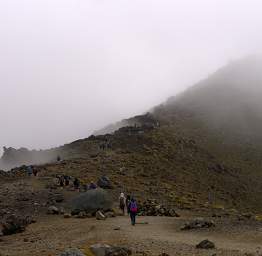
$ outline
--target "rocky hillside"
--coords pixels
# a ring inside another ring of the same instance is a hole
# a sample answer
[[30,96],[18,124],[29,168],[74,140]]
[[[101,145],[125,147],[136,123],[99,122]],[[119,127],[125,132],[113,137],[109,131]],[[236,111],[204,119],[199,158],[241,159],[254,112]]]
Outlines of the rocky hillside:
[[[164,104],[155,108],[151,113],[135,117],[124,121],[125,126],[114,132],[104,135],[92,136],[50,151],[53,158],[58,154],[65,160],[58,164],[51,164],[40,167],[46,172],[55,175],[59,173],[66,173],[80,178],[83,183],[87,183],[103,175],[109,176],[118,192],[124,190],[139,197],[148,198],[155,198],[183,208],[203,208],[207,207],[224,208],[236,208],[245,211],[261,212],[262,208],[262,188],[261,184],[262,176],[261,168],[262,162],[262,137],[261,133],[262,123],[262,106],[260,99],[262,89],[262,75],[259,71],[262,66],[262,59],[252,57],[247,59],[232,63],[178,96],[170,99]],[[40,153],[48,155],[46,150]]]

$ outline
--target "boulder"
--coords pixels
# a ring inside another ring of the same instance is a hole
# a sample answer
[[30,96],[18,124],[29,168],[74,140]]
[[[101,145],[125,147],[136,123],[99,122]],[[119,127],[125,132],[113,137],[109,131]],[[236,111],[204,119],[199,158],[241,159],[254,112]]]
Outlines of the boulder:
[[132,253],[132,251],[128,249],[123,247],[119,247],[111,246],[104,244],[95,244],[90,247],[91,252],[96,256],[130,256]]
[[99,220],[105,220],[106,218],[106,217],[101,211],[97,211],[96,214],[96,219]]
[[204,240],[197,245],[196,246],[197,249],[213,249],[215,248],[215,244],[212,242],[208,240]]
[[64,252],[59,255],[61,256],[85,256],[85,254],[84,254],[78,249],[69,249]]
[[107,249],[106,248],[106,252],[105,256],[130,256],[132,253],[132,251],[126,248],[122,247],[112,247]]
[[102,189],[96,189],[94,190],[90,190],[75,197],[71,202],[72,215],[77,215],[79,212],[84,211],[87,213],[93,213],[93,214],[100,210],[105,211],[111,210],[113,202],[107,192]]
[[72,217],[70,213],[65,213],[64,216],[64,218],[71,218]]
[[57,215],[61,212],[60,211],[56,206],[50,206],[48,209],[47,214],[50,214]]
[[113,187],[111,182],[109,178],[105,176],[103,176],[97,181],[97,185],[101,188],[106,189],[112,189]]
[[92,253],[96,256],[105,256],[106,254],[106,250],[110,248],[110,246],[105,244],[95,244],[91,246],[90,249]]
[[195,229],[208,228],[215,227],[215,223],[212,221],[205,220],[201,218],[197,219],[185,224],[182,228],[181,226],[181,230],[188,230]]
[[0,227],[0,233],[3,235],[11,235],[16,233],[20,233],[24,231],[25,231],[27,225],[31,224],[32,222],[31,218],[27,216],[27,217],[18,216],[14,214],[8,216],[1,222]]

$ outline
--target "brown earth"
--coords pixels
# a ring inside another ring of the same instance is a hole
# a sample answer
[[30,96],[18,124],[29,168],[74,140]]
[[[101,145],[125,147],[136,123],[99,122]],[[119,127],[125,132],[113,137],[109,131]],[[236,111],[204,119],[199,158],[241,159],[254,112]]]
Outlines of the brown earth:
[[[48,177],[33,177],[14,180],[3,183],[0,189],[1,200],[0,198],[1,209],[8,209],[12,212],[15,211],[33,215],[37,222],[28,226],[24,233],[1,237],[0,246],[0,255],[4,256],[57,255],[68,247],[79,248],[88,253],[88,248],[91,244],[98,243],[106,243],[114,245],[123,245],[133,249],[134,254],[141,255],[142,252],[148,255],[158,255],[164,252],[170,255],[244,255],[248,252],[258,255],[262,255],[261,247],[262,243],[262,222],[245,219],[239,219],[237,214],[233,214],[220,210],[221,218],[210,217],[214,214],[214,210],[191,210],[178,210],[181,216],[180,218],[155,217],[138,217],[138,223],[135,227],[131,226],[128,217],[119,216],[115,218],[110,218],[105,221],[98,221],[93,218],[89,219],[79,219],[75,218],[65,219],[61,216],[46,215],[47,206],[45,204],[48,199],[47,193],[51,190],[46,186],[54,180]],[[207,229],[192,231],[180,231],[180,227],[186,222],[194,219],[197,217],[202,217],[214,220],[216,227],[211,229]],[[207,238],[215,243],[217,249],[206,251],[195,249],[195,245],[201,241]],[[63,193],[66,201],[60,204],[65,207],[68,201],[79,192],[59,188],[54,191]],[[21,193],[28,197],[21,200]],[[121,230],[113,230],[118,226]],[[29,190],[32,193],[30,198]]]

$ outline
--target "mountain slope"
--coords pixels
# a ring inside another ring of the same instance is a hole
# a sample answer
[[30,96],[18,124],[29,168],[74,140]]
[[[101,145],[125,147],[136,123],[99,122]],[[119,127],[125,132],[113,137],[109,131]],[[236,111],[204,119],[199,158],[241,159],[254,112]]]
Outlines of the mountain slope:
[[[262,60],[256,56],[232,63],[178,96],[171,98],[164,104],[155,108],[151,113],[124,120],[125,126],[111,134],[94,136],[68,144],[48,152],[43,150],[41,154],[50,153],[59,154],[65,161],[39,167],[46,173],[54,175],[64,173],[81,178],[83,183],[87,183],[104,174],[111,178],[118,192],[124,190],[141,198],[148,198],[153,197],[181,207],[199,208],[206,207],[217,207],[236,208],[245,211],[262,212],[262,174],[261,170],[262,162],[262,137],[261,133],[262,125],[262,106],[260,102],[262,79],[260,71]],[[205,204],[212,197],[213,204]]]

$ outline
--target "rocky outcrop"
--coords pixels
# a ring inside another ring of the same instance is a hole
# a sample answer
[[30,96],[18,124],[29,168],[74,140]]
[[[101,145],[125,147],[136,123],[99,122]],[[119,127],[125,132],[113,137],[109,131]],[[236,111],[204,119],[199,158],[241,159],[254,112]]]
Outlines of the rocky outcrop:
[[212,242],[208,240],[204,240],[197,245],[196,246],[197,249],[213,249],[215,248],[215,244]]
[[201,218],[199,218],[195,220],[185,224],[182,228],[181,226],[181,230],[189,230],[193,229],[210,228],[215,227],[215,223],[212,221],[205,220]]
[[139,215],[142,216],[160,216],[175,217],[179,217],[179,216],[176,211],[172,208],[166,207],[160,204],[154,199],[150,199],[141,204],[138,208],[139,210]]
[[27,216],[28,217],[19,216],[12,214],[13,215],[6,216],[4,220],[1,221],[0,226],[0,233],[3,235],[10,235],[23,232],[24,230],[25,232],[26,226],[27,226],[33,222],[32,218]]

